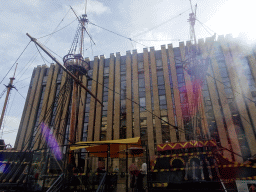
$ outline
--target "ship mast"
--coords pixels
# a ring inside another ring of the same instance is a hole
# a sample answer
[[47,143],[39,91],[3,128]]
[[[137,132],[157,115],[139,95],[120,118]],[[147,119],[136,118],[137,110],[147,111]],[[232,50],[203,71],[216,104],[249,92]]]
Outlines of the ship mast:
[[[64,56],[63,61],[64,59],[64,66],[71,69],[75,75],[78,79],[83,75],[85,74],[81,73],[80,68],[86,66],[88,70],[90,65],[86,62],[85,62],[82,55],[83,55],[83,45],[85,25],[88,21],[86,18],[87,17],[86,13],[79,18],[79,20],[81,24],[80,43],[80,49],[78,54],[73,53],[73,56],[70,52],[67,56],[69,57]],[[75,130],[77,119],[77,112],[79,95],[78,94],[78,85],[74,80],[73,85],[72,99],[71,110],[70,124],[69,139],[69,144],[71,144],[75,143]],[[73,164],[73,151],[70,151],[69,154],[69,161],[68,159],[69,164]],[[88,71],[84,72],[87,73],[87,72]],[[75,39],[76,41],[76,36]]]
[[195,44],[197,43],[196,40],[195,27],[194,29],[196,18],[197,3],[195,6],[195,12],[193,9],[192,5],[191,0],[190,1],[191,9],[192,13],[189,14],[189,18],[188,21],[190,24],[190,40],[195,42],[193,43]]
[[2,111],[2,112],[0,120],[0,129],[2,128],[2,124],[3,122],[4,116],[6,109],[7,103],[9,98],[10,92],[12,88],[16,88],[13,86],[13,82],[15,79],[15,75],[18,63],[17,62],[13,77],[10,78],[10,82],[9,83],[6,87],[7,88],[7,92],[4,104]]

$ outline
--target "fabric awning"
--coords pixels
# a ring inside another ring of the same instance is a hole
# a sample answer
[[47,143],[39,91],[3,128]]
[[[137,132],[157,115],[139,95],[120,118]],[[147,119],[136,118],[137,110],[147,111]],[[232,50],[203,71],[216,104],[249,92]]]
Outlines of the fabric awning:
[[[70,150],[76,150],[85,148],[90,154],[90,156],[101,157],[107,157],[108,155],[108,146],[109,148],[109,157],[114,158],[125,158],[126,156],[126,146],[129,150],[129,148],[136,147],[141,147],[141,142],[140,137],[134,137],[136,138],[121,139],[117,140],[97,141],[78,142],[73,145],[71,145]],[[129,154],[129,157],[136,157],[140,156],[140,154],[136,154],[132,153],[134,154]]]

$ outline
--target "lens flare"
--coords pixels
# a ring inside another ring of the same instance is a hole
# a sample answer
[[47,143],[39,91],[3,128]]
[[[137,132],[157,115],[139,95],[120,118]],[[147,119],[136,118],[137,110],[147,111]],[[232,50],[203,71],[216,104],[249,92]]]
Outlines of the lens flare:
[[42,123],[41,126],[41,132],[46,141],[47,144],[53,154],[56,158],[58,160],[62,159],[62,154],[60,150],[60,148],[56,139],[52,133],[52,132],[46,124]]

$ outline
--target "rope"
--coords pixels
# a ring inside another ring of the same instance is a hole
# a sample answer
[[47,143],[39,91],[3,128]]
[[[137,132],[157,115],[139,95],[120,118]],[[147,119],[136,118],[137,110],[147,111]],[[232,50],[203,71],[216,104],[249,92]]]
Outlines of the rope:
[[2,83],[11,70],[17,62],[22,55],[29,45],[31,41],[29,41],[29,42],[26,46],[22,52],[13,64],[9,70],[3,78],[0,83],[1,85]]

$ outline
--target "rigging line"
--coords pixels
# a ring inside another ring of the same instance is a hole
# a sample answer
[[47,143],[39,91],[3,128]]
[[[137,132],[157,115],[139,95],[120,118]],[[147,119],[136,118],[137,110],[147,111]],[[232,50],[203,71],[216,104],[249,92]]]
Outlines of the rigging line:
[[[48,34],[48,35],[43,36],[36,39],[40,39],[46,37],[47,37],[54,34],[55,33],[56,33],[62,30],[63,29],[64,29],[76,21],[78,19],[74,19],[74,20],[70,22],[70,23],[63,27],[58,30]],[[56,27],[58,28],[58,27],[60,24]]]
[[60,56],[56,53],[46,46],[44,44],[44,48],[45,47],[50,51],[62,59],[64,58]]
[[[185,129],[179,128],[178,126],[170,124],[170,123],[164,120],[160,117],[156,115],[151,111],[150,111],[145,107],[143,107],[138,103],[129,98],[126,97],[126,99],[131,101],[132,102],[136,104],[141,108],[145,109],[145,111],[149,112],[151,114],[155,117],[156,117],[162,121],[166,123],[170,126],[174,128],[173,129],[186,133]],[[120,95],[122,94],[115,91],[114,90],[109,88],[110,87],[105,86],[101,83],[96,80],[94,80],[94,79],[90,77],[92,80],[106,88],[116,94]],[[83,71],[82,73],[85,75],[86,75]]]
[[4,94],[7,90],[6,86],[5,88],[1,94],[0,95],[0,100],[2,98]]
[[[38,115],[43,116],[42,121],[37,125],[39,126],[35,127],[36,131],[35,129],[36,133],[39,129],[43,121],[48,117],[49,117],[49,113],[51,113],[53,105],[53,103],[46,112],[44,116],[41,113]],[[28,145],[30,141],[30,140],[29,138],[26,142],[24,137],[24,142],[25,142],[21,150],[24,150],[25,147],[27,147],[26,149],[30,146]],[[60,93],[63,92],[64,88],[66,88],[66,80],[65,82],[57,97],[59,98]],[[38,136],[34,142],[35,143],[40,136],[40,134],[38,134]],[[19,92],[18,93],[25,99]],[[29,103],[27,103],[31,105],[33,104]],[[31,133],[29,134],[32,134],[32,130]],[[32,107],[35,109],[33,106]],[[62,94],[63,96],[63,93]],[[31,139],[31,136],[30,137]]]
[[[70,77],[68,76],[66,79],[65,83],[58,95],[56,96],[57,98],[57,103],[62,103],[62,105],[59,105],[56,110],[56,113],[61,115],[63,111],[63,105],[64,107],[66,102],[70,91],[69,91],[71,88],[71,84],[72,82]],[[53,128],[53,132],[54,131],[56,130],[58,133],[58,124],[56,127],[56,123],[60,122],[64,119],[60,119],[58,122],[55,118]],[[50,123],[52,117],[48,115],[46,115],[44,119],[46,120],[46,117]],[[52,104],[49,114],[52,110],[52,106],[53,108],[55,104],[55,100]],[[38,130],[41,125],[42,122],[41,121],[38,128]],[[46,140],[43,145],[44,147],[46,144]],[[66,119],[66,118],[67,117],[63,118]],[[64,124],[63,124],[64,126],[66,125]],[[37,137],[36,141],[38,139]],[[57,131],[56,129],[57,127]],[[37,129],[36,131],[38,131]],[[58,112],[60,113],[57,113]],[[56,119],[56,116],[55,117]]]
[[29,45],[31,41],[29,41],[29,42],[24,49],[17,59],[14,63],[6,74],[1,81],[0,84],[2,84],[2,83],[7,75],[8,75],[11,70],[17,62],[21,56],[27,48]]
[[[35,53],[30,60],[26,65],[28,65],[31,61],[31,63],[27,68],[26,70],[25,67],[18,73],[20,74],[23,70],[24,68],[25,70],[19,79],[23,76],[26,71],[28,70],[29,66],[31,66],[33,61],[35,60],[37,56],[37,52],[35,52]],[[45,41],[45,43],[48,43],[50,39],[52,36],[49,36]],[[61,23],[63,21],[61,21],[58,26],[53,30],[56,31],[58,27]]]
[[180,16],[186,12],[190,10],[190,8],[185,11],[181,13],[166,21],[148,30],[144,32],[139,33],[139,34],[132,37],[133,38],[137,37],[141,35],[149,32],[163,25],[176,18]]
[[25,86],[18,88],[21,89],[22,89],[29,86],[30,85],[25,85]]
[[[16,96],[16,92],[15,92],[11,105],[8,112],[7,116],[9,116],[10,112],[14,102],[14,100]],[[10,93],[10,95],[11,95],[11,94]],[[10,98],[11,98],[11,97],[10,96]]]
[[[62,91],[61,95],[59,94],[57,102],[55,99],[52,104],[52,108],[49,112],[49,115],[45,117],[45,121],[47,117],[47,122],[51,122],[48,124],[53,127],[53,134],[55,131],[55,136],[58,128],[58,126],[56,126],[56,114],[59,113],[60,115],[60,111],[63,107],[63,105],[61,105],[57,106],[56,111],[54,123],[53,125],[50,125],[53,117],[53,111],[52,111],[55,105],[55,101],[58,105],[58,103],[64,103],[64,107],[69,93],[68,89],[69,90],[71,85],[70,82],[71,82],[70,79],[67,78],[66,80],[65,87]],[[47,144],[47,140],[44,140],[44,142],[42,146],[45,147]],[[46,136],[41,134],[41,138],[46,138]],[[40,122],[39,127],[41,126],[41,123]],[[70,86],[67,86],[67,82],[68,84]],[[59,120],[62,121],[62,119]],[[36,131],[38,131],[37,129]]]
[[36,44],[35,45],[41,57],[44,62],[45,66],[46,64],[45,60],[46,61],[49,63],[51,63],[45,59],[42,55]]
[[70,8],[71,8],[73,12],[76,16],[78,20],[81,24],[81,25],[86,32],[93,43],[95,45],[96,45],[92,38],[88,32],[86,28],[82,22],[80,20],[73,8],[70,6]]
[[215,80],[216,81],[217,81],[222,84],[228,88],[230,88],[237,93],[241,95],[248,100],[254,103],[255,105],[256,102],[245,96],[241,93],[237,91],[232,89],[232,87],[230,87],[224,84],[224,83],[212,76],[208,73],[207,72],[207,76],[208,76]]
[[87,5],[87,0],[85,0],[85,13],[86,15]]
[[211,31],[213,31],[211,32],[218,34],[206,25],[200,21],[196,18],[196,19],[200,24],[205,26],[206,27]]
[[21,80],[14,84],[16,85],[22,81],[26,80],[27,79],[31,78],[32,77],[28,77],[26,78]]
[[143,41],[158,41],[156,42],[161,41],[180,41],[178,42],[183,41],[189,41],[189,39],[171,39],[161,40],[151,39],[153,40],[143,39],[138,39],[136,40]]
[[199,22],[208,33],[212,36],[212,35],[205,27],[201,22]]
[[90,39],[91,48],[92,54],[92,58],[94,56],[93,53],[92,43]]
[[[249,122],[242,114],[238,113],[245,121],[246,119],[246,122],[250,125],[252,125],[252,122]],[[223,93],[223,92],[219,90],[218,92],[219,92],[225,97],[226,97],[226,93]],[[236,108],[238,108],[237,105]],[[234,100],[234,102],[235,102],[235,101]]]
[[144,44],[140,43],[139,42],[127,37],[112,31],[97,25],[89,21],[89,24],[91,24],[102,29],[114,34],[129,40],[144,46],[145,47],[149,47],[145,45]]

